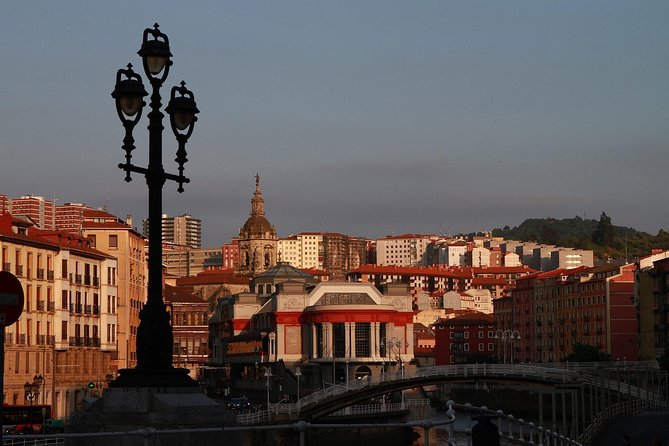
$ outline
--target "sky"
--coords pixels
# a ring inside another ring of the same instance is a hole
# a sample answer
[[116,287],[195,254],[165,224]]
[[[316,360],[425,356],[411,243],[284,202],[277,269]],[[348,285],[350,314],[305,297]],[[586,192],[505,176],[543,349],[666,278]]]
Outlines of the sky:
[[[26,1],[5,3],[0,18],[0,193],[13,197],[32,194],[64,203],[76,202],[107,209],[122,218],[131,213],[136,227],[149,213],[146,181],[138,175],[128,184],[117,164],[123,161],[123,129],[111,97],[117,70],[131,63],[141,72],[140,48],[143,30],[157,22],[170,39],[173,65],[161,93],[166,105],[170,88],[183,80],[194,93],[200,113],[188,146],[187,176],[192,179],[181,195],[171,181],[163,189],[163,212],[173,215],[188,213],[203,220],[203,245],[217,247],[237,235],[248,214],[258,172],[267,216],[281,237],[305,231],[328,231],[373,238],[402,233],[456,234],[519,225],[525,218],[596,218],[605,210],[615,224],[654,233],[669,226],[669,209],[664,198],[669,149],[669,1],[596,0],[582,1],[499,0],[481,1],[308,0],[256,1]],[[149,155],[146,113],[135,129],[134,164],[144,166]],[[166,171],[175,173],[176,142],[166,120],[163,138],[163,160]]]

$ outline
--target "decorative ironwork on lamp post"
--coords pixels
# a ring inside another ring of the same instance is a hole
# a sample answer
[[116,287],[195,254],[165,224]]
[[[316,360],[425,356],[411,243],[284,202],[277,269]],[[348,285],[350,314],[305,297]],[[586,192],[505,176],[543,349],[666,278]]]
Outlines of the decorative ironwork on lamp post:
[[145,104],[144,99],[148,94],[144,88],[141,76],[133,71],[131,64],[117,72],[116,83],[112,96],[115,100],[117,113],[125,129],[125,135],[122,148],[125,152],[125,162],[117,166],[126,172],[125,181],[132,181],[131,172],[145,175],[149,193],[149,252],[148,267],[149,271],[147,300],[140,314],[140,322],[137,334],[137,365],[135,369],[122,369],[117,380],[110,384],[111,387],[160,386],[196,386],[196,382],[187,377],[187,369],[173,369],[173,337],[169,313],[166,309],[162,294],[162,188],[167,179],[178,183],[178,192],[183,192],[183,185],[190,181],[184,174],[184,164],[188,161],[185,146],[192,133],[199,112],[192,93],[183,81],[177,86],[172,87],[169,103],[165,110],[169,114],[171,127],[178,143],[175,161],[178,165],[178,175],[165,172],[162,162],[162,145],[163,117],[160,90],[169,73],[169,69],[172,64],[168,37],[159,30],[159,25],[155,24],[153,29],[148,28],[144,31],[142,45],[138,53],[142,60],[144,71],[151,85],[149,121],[149,159],[147,168],[132,164],[132,152],[135,148],[133,130],[140,119]]

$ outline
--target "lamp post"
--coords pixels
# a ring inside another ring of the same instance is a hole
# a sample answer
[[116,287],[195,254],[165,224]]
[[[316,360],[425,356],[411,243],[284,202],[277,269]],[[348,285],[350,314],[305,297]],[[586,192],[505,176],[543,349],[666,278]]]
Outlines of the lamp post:
[[42,391],[42,386],[44,382],[44,378],[40,373],[39,375],[35,375],[33,378],[33,383],[34,389],[36,393],[36,402],[39,403],[39,395],[45,393],[43,392]]
[[267,367],[265,372],[264,375],[266,378],[267,398],[267,409],[269,413],[270,407],[270,379],[273,375],[272,374],[271,368]]
[[503,362],[505,365],[507,361],[506,356],[506,344],[508,339],[510,354],[510,363],[513,364],[513,352],[512,348],[514,339],[520,340],[521,338],[520,333],[516,330],[510,330],[496,330],[495,335],[495,339],[500,339],[502,344],[503,356]]
[[297,379],[297,400],[298,406],[299,408],[300,394],[300,379],[302,375],[300,367],[298,367],[300,366],[296,367],[295,375]]
[[178,183],[178,192],[183,192],[183,185],[191,180],[183,175],[184,165],[188,160],[185,145],[192,133],[198,111],[193,94],[182,81],[180,86],[172,87],[169,103],[165,110],[170,115],[170,124],[178,143],[175,160],[178,165],[178,175],[166,173],[162,163],[162,146],[163,116],[160,89],[167,77],[172,64],[168,38],[155,23],[154,29],[146,28],[143,34],[143,43],[138,53],[142,60],[144,71],[152,87],[150,110],[147,116],[149,120],[149,158],[147,168],[132,165],[132,152],[135,148],[132,132],[141,117],[144,102],[143,98],[148,95],[143,85],[141,76],[133,71],[131,64],[117,72],[116,83],[112,96],[115,100],[117,113],[125,129],[125,135],[122,148],[125,152],[125,162],[118,165],[126,173],[125,182],[132,181],[131,173],[144,174],[149,192],[149,252],[148,267],[149,271],[147,300],[140,314],[140,322],[137,334],[137,365],[135,369],[122,369],[116,382],[110,383],[111,387],[197,386],[197,382],[189,378],[186,369],[175,369],[172,364],[173,354],[173,337],[169,314],[162,297],[162,188],[167,179]]

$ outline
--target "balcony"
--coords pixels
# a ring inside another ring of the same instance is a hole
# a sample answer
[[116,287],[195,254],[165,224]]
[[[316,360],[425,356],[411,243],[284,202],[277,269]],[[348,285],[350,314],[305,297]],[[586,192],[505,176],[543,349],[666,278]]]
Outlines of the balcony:
[[19,277],[23,277],[23,265],[16,265],[15,268],[15,275]]
[[76,284],[82,284],[82,275],[80,274],[75,274],[74,279]]
[[91,284],[91,276],[89,275],[85,275],[84,278],[84,284],[90,286]]
[[85,305],[84,308],[84,314],[92,314],[92,310],[91,305]]
[[47,280],[52,281],[54,280],[54,271],[52,270],[47,270]]
[[20,345],[26,345],[26,334],[18,334],[17,339],[17,344]]
[[42,268],[38,268],[37,271],[36,278],[40,280],[43,280],[45,276],[45,270]]
[[93,281],[92,282],[93,286],[98,287],[99,287],[100,283],[100,281],[99,277],[93,277]]
[[45,309],[45,301],[43,300],[38,300],[36,304],[36,307],[38,311],[44,311]]
[[7,262],[3,262],[2,265],[2,270],[6,272],[11,272],[11,264]]
[[100,313],[100,306],[98,305],[93,305],[92,310],[94,315],[99,315]]
[[75,306],[75,312],[81,314],[83,312],[83,308],[82,304],[78,303]]
[[55,311],[55,302],[53,301],[48,301],[47,304],[47,310],[51,312]]
[[31,279],[33,276],[33,270],[29,268],[27,268],[26,271],[26,277],[27,279]]
[[13,344],[13,333],[6,333],[5,336],[4,343],[7,344]]
[[47,338],[46,335],[37,335],[37,345],[46,345]]
[[74,337],[70,337],[69,340],[69,345],[72,346],[83,346],[83,339],[81,336],[78,336]]

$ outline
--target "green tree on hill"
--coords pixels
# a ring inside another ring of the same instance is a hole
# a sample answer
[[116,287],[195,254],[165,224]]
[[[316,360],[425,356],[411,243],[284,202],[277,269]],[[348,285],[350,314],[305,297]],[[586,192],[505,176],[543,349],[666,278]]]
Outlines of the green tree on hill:
[[610,217],[603,211],[596,229],[591,236],[591,240],[596,244],[608,247],[612,246],[615,239],[615,229],[613,225]]

